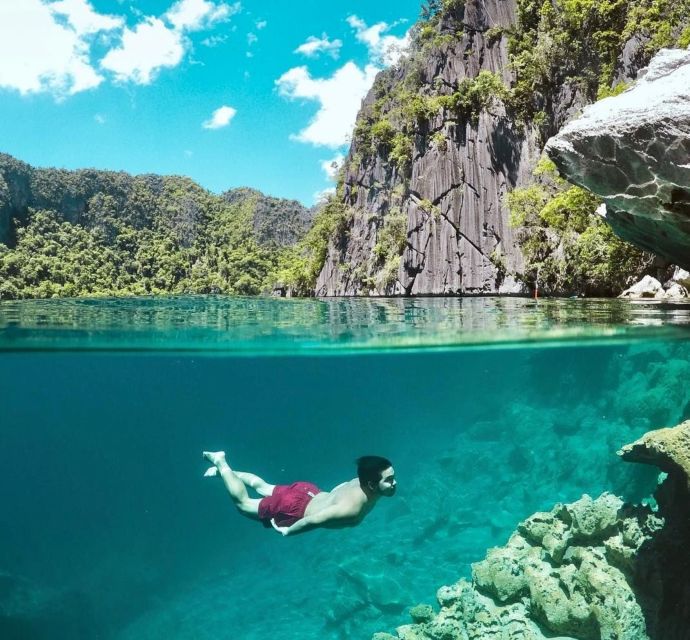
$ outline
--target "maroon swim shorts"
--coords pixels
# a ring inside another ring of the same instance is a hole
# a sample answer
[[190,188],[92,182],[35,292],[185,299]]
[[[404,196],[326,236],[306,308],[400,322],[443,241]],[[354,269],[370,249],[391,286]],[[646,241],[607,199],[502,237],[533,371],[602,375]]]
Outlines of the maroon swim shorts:
[[313,497],[322,491],[316,485],[306,482],[297,482],[290,485],[275,485],[272,495],[264,497],[259,503],[258,512],[259,519],[263,521],[266,526],[270,526],[270,520],[274,519],[276,525],[284,527],[292,525],[303,517],[307,506]]

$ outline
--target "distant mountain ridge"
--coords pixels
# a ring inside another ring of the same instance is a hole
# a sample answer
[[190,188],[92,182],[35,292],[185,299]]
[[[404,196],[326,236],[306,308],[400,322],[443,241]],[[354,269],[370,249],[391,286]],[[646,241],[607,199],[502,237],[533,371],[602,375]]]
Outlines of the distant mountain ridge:
[[0,154],[0,296],[4,298],[165,293],[210,293],[255,294],[270,289],[283,255],[306,235],[315,212],[296,201],[270,197],[252,189],[240,188],[216,196],[186,177],[150,175],[133,176],[123,172],[88,170],[37,169],[6,154]]

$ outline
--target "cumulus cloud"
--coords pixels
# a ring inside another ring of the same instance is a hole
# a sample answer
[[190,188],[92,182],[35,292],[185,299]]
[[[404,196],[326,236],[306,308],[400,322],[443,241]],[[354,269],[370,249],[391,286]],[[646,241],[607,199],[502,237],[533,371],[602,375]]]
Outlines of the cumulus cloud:
[[[111,71],[116,80],[147,84],[153,80],[158,70],[178,65],[192,45],[187,33],[208,28],[231,17],[242,8],[239,2],[232,4],[210,0],[176,0],[165,14],[157,18],[134,12],[140,23],[129,29],[123,17],[98,13],[90,0],[0,0],[0,88],[16,90],[22,94],[50,92],[60,99],[99,86]],[[91,48],[97,41],[100,46],[109,41],[118,43],[97,64]]]
[[260,20],[255,23],[255,25],[257,30],[259,30],[264,29],[267,25],[268,24],[266,20]]
[[409,32],[399,38],[392,35],[384,35],[392,27],[383,21],[369,27],[365,22],[355,15],[351,15],[347,19],[348,24],[356,31],[356,39],[367,46],[371,62],[378,65],[389,66],[394,65],[408,49],[410,42]]
[[123,34],[121,47],[111,49],[101,61],[101,67],[114,73],[117,79],[121,81],[130,80],[140,84],[149,84],[154,78],[157,71],[165,67],[175,67],[180,63],[185,52],[182,33],[169,29],[160,19],[149,17],[132,29],[126,28]]
[[[216,3],[209,0],[177,0],[161,18],[145,17],[132,29],[124,28],[121,45],[110,50],[101,61],[101,67],[115,74],[116,80],[134,82],[140,84],[150,84],[161,69],[178,66],[191,46],[191,42],[185,33],[209,28],[219,22],[227,20],[242,8],[239,2],[231,5],[226,3]],[[208,40],[203,42],[210,46],[218,43]]]
[[309,36],[305,42],[295,49],[294,53],[298,53],[310,57],[316,57],[321,53],[326,53],[335,59],[337,59],[343,43],[338,39],[331,41],[328,38],[327,34],[324,33],[320,39],[314,36]]
[[[387,33],[400,22],[390,25],[382,22],[369,26],[357,16],[351,14],[346,21],[355,30],[355,38],[367,47],[370,62],[362,69],[350,60],[329,78],[314,78],[306,66],[295,67],[284,73],[276,82],[280,94],[291,99],[301,98],[318,102],[319,110],[308,126],[292,138],[307,143],[336,148],[348,143],[362,99],[370,88],[377,73],[387,66],[394,64],[405,52],[409,44],[409,33],[400,38]],[[312,58],[322,51],[337,52],[343,44],[340,40],[329,41],[327,35],[323,34],[322,38],[310,37],[294,51]]]
[[324,204],[334,195],[336,191],[335,187],[331,187],[320,191],[315,192],[312,197],[313,197],[313,203],[316,205]]
[[96,14],[88,2],[59,2],[55,9],[37,0],[22,0],[22,3],[0,2],[0,88],[15,90],[22,94],[50,91],[62,97],[97,87],[104,78],[94,69],[90,61],[89,45],[82,35],[113,28],[115,19]]
[[375,76],[379,69],[373,65],[367,65],[363,71],[352,62],[348,62],[334,73],[332,77],[324,79],[313,78],[306,66],[295,67],[283,74],[276,82],[280,94],[291,99],[301,98],[316,101],[320,104],[320,109],[309,125],[293,138],[298,141],[335,148],[347,143],[362,99],[372,84]]
[[208,0],[178,0],[168,11],[165,16],[177,31],[195,31],[208,28],[219,22],[226,21],[233,15],[241,10],[241,4],[237,2],[231,5],[224,3],[217,4]]
[[217,129],[222,128],[230,124],[231,121],[236,114],[236,110],[229,106],[224,105],[214,111],[210,119],[209,119],[202,124],[202,127],[206,129]]
[[98,14],[87,0],[60,0],[47,6],[54,15],[63,16],[78,35],[94,34],[103,31],[109,31],[120,28],[124,25],[124,21],[121,17]]

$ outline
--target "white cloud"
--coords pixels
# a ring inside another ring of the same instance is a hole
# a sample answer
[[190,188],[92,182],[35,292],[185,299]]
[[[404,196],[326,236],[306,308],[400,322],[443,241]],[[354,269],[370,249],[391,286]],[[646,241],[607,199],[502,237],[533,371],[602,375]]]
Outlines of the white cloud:
[[266,20],[258,20],[255,25],[257,30],[259,30],[264,29],[267,25],[268,24]]
[[234,108],[224,105],[214,111],[210,119],[206,121],[201,126],[206,129],[217,129],[222,128],[230,124],[231,121],[236,114],[236,110]]
[[372,85],[375,76],[379,69],[373,65],[367,65],[363,71],[352,62],[348,62],[334,73],[332,77],[324,79],[312,78],[306,66],[292,68],[281,76],[276,82],[280,94],[291,99],[301,98],[317,101],[320,105],[320,109],[309,125],[297,135],[293,139],[317,145],[338,147],[348,142],[362,99]]
[[[23,0],[19,3],[4,1],[0,2],[0,88],[15,90],[22,94],[50,91],[60,98],[96,87],[103,81],[103,77],[92,67],[89,57],[89,45],[70,24],[58,24],[50,6],[36,0]],[[81,22],[76,11],[69,14],[82,28],[93,31],[101,18],[107,22],[107,18],[93,13],[88,21]]]
[[94,117],[95,122],[100,125],[104,125],[107,121],[105,117],[101,114],[96,114]]
[[392,27],[383,21],[370,27],[362,20],[355,15],[351,15],[347,19],[348,24],[355,30],[357,39],[367,46],[371,63],[387,66],[394,65],[408,49],[410,42],[409,32],[400,38],[390,35],[382,35]]
[[233,15],[241,10],[241,5],[238,1],[232,5],[225,3],[217,4],[208,0],[178,0],[168,11],[165,16],[177,31],[194,31],[207,28],[219,22],[226,21]]
[[251,32],[247,34],[247,42],[250,46],[255,43],[258,39],[258,37],[253,33]]
[[[191,46],[185,32],[208,28],[240,11],[240,3],[215,2],[210,0],[177,0],[161,18],[141,16],[140,24],[128,29],[123,17],[98,13],[93,7],[92,0],[24,0],[15,2],[0,0],[0,88],[16,90],[22,94],[49,92],[60,98],[97,87],[104,81],[103,71],[111,71],[117,80],[149,84],[161,68],[177,66]],[[91,46],[98,41],[101,46],[108,41],[104,38],[121,38],[121,42],[107,53],[100,62],[100,69],[93,59]],[[220,42],[209,40],[208,45]],[[97,33],[105,36],[96,38]]]
[[124,24],[124,20],[119,17],[107,15],[102,15],[95,12],[88,0],[60,0],[47,5],[52,13],[59,16],[63,16],[78,35],[94,34],[103,31],[109,31],[121,28]]
[[165,67],[175,67],[180,63],[185,52],[184,38],[182,34],[174,30],[169,29],[160,19],[149,17],[139,24],[132,30],[125,28],[122,38],[122,47],[111,49],[101,61],[101,67],[114,73],[117,79],[121,81],[129,80],[139,84],[148,84],[152,81],[159,70]]
[[344,155],[340,153],[334,157],[329,160],[321,161],[321,167],[325,174],[328,180],[333,181],[337,178],[337,174],[342,166],[344,159]]
[[327,34],[324,33],[320,39],[314,36],[309,36],[305,42],[295,49],[294,53],[299,53],[309,57],[316,57],[322,52],[327,53],[335,59],[339,56],[340,49],[343,44],[341,40],[337,39],[329,41]]
[[334,186],[314,193],[312,197],[315,205],[323,204],[327,202],[331,196],[335,195],[336,190]]
[[227,41],[228,37],[225,35],[213,35],[215,36],[210,36],[201,41],[201,45],[211,48],[218,46],[223,43]]

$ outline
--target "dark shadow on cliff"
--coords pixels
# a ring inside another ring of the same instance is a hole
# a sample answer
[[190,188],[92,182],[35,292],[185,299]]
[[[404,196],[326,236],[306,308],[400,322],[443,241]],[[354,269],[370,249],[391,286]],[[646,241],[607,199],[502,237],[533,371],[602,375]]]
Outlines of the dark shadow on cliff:
[[492,167],[495,171],[500,171],[508,180],[511,187],[515,187],[518,177],[518,168],[520,160],[521,149],[524,139],[522,132],[518,132],[511,124],[511,121],[506,118],[498,118],[491,133],[490,140],[490,147]]

